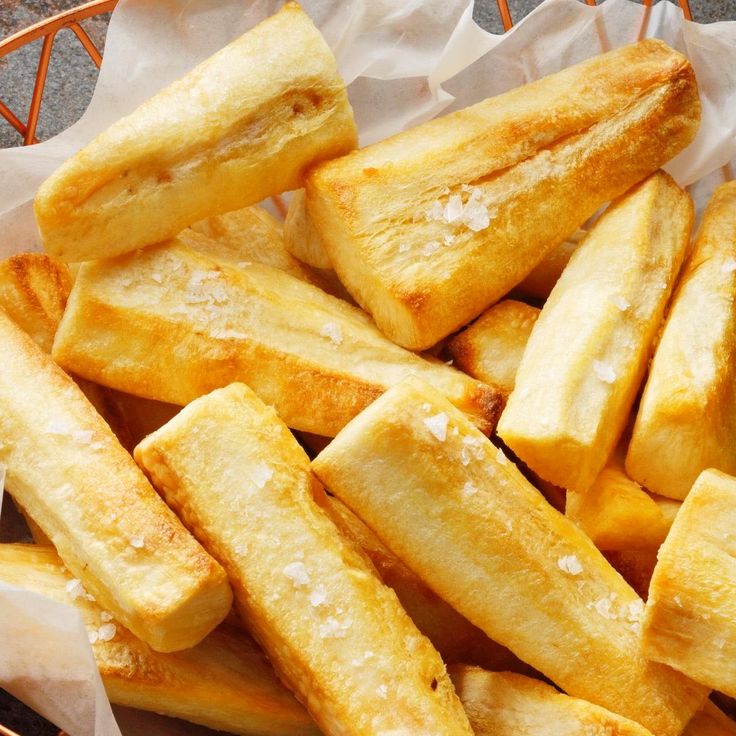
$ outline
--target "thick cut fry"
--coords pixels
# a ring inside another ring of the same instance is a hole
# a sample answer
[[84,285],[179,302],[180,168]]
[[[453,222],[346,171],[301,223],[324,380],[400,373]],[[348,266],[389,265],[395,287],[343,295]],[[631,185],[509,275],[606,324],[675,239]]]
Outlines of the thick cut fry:
[[[262,207],[252,206],[221,215],[211,217],[196,223],[178,235],[191,247],[207,255],[236,264],[250,261],[278,268],[302,280],[315,283],[314,274],[288,252],[285,245],[283,226]],[[208,239],[191,237],[192,230]]]
[[559,486],[581,492],[587,491],[609,458],[623,432],[646,368],[664,311],[687,248],[693,217],[693,201],[664,172],[658,172],[609,207],[583,242],[550,295],[534,327],[517,373],[515,386],[498,425],[498,435],[536,473]]
[[700,107],[693,69],[685,58],[658,40],[650,39],[596,57],[558,73],[422,125],[314,169],[306,179],[308,208],[335,270],[350,293],[371,314],[382,331],[398,344],[414,349],[426,349],[477,316],[516,285],[550,252],[600,207],[660,167],[693,139],[699,125]]
[[67,266],[54,260],[45,254],[35,253],[20,253],[0,262],[0,308],[46,352],[50,352],[58,324],[61,319],[72,284],[72,278]]
[[300,186],[304,171],[312,164],[349,152],[356,144],[356,129],[346,92],[330,48],[297,3],[287,3],[280,11],[240,37],[109,128],[78,153],[71,157],[39,188],[34,208],[44,244],[51,254],[72,262],[116,255],[175,236],[182,229],[204,218],[253,204],[273,194]]
[[515,290],[529,296],[539,299],[546,300],[587,232],[583,230],[579,230],[552,251],[519,283]]
[[104,607],[142,639],[159,651],[170,651],[195,645],[226,616],[232,598],[223,569],[200,547],[161,500],[107,426],[74,383],[45,353],[0,310],[0,342],[3,346],[3,369],[0,373],[0,461],[7,466],[6,488],[53,542],[66,565]]
[[565,514],[586,533],[599,549],[606,551],[620,551],[642,549],[657,549],[664,540],[680,506],[680,501],[650,495],[625,473],[624,464],[625,449],[620,445],[588,490],[582,493],[571,490],[567,492]]
[[707,691],[670,668],[648,662],[640,651],[637,633],[643,603],[577,526],[553,509],[504,456],[438,393],[415,379],[408,379],[388,391],[351,422],[311,464],[320,479],[365,522],[394,553],[449,604],[493,639],[550,678],[571,695],[585,699],[643,724],[658,736],[676,736],[702,703]]
[[378,539],[374,533],[337,498],[325,495],[322,506],[344,536],[363,550],[370,559],[384,583],[394,590],[402,605],[422,633],[428,637],[447,663],[461,662],[474,664],[493,670],[510,670],[529,673],[532,669],[522,662],[506,648],[493,641],[440,598]]
[[336,736],[384,734],[472,734],[438,653],[408,618],[392,590],[382,584],[367,559],[345,539],[312,498],[319,485],[311,474],[308,458],[281,420],[243,384],[234,384],[192,402],[178,416],[136,448],[135,457],[170,504],[227,569],[235,590],[236,604],[245,624],[264,648],[283,681],[292,688],[326,734]]
[[676,499],[684,498],[700,472],[708,467],[736,475],[736,298],[736,181],[718,187],[707,208],[690,257],[664,328],[643,394],[626,461],[627,473],[654,492]]
[[185,719],[208,727],[246,736],[316,736],[319,732],[305,711],[277,679],[269,663],[249,636],[228,626],[219,627],[193,648],[174,653],[164,654],[156,652],[124,628],[87,596],[80,582],[70,575],[53,549],[24,545],[0,544],[0,582],[31,591],[73,607],[78,611],[89,634],[95,659],[107,693],[112,703]]
[[648,730],[635,722],[586,701],[563,694],[550,685],[523,675],[506,672],[490,672],[479,668],[459,665],[449,668],[451,677],[473,728],[476,736],[653,736]]
[[736,697],[736,670],[733,665],[736,657],[736,535],[733,530],[736,517],[736,478],[714,470],[706,470],[701,473],[684,502],[660,551],[652,579],[644,618],[642,635],[644,650],[651,659],[666,663],[693,678],[732,697]]
[[506,398],[514,388],[516,373],[531,332],[540,310],[524,303],[512,300],[504,300],[490,308],[474,323],[449,341],[448,352],[452,357],[454,365],[470,375],[488,384],[499,388]]
[[289,427],[332,437],[346,422],[390,386],[409,374],[417,374],[438,388],[488,432],[494,426],[501,405],[499,392],[435,360],[423,359],[389,342],[365,313],[277,269],[255,264],[240,269],[193,252],[174,240],[169,245],[153,247],[139,254],[83,265],[78,276],[54,345],[54,358],[66,369],[117,389],[152,399],[183,405],[213,389],[238,380],[246,383],[266,402],[274,406]]
[[683,733],[683,736],[736,736],[736,723],[710,701],[706,701],[706,705],[692,719]]
[[332,269],[332,265],[320,236],[313,223],[306,204],[306,194],[304,189],[293,191],[284,223],[284,240],[287,250],[295,257],[301,261],[315,268],[322,269]]

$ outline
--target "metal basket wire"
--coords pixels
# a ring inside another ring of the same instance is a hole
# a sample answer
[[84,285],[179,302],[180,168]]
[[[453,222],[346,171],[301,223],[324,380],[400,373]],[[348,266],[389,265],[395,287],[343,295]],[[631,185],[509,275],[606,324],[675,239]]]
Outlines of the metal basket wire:
[[[93,0],[39,22],[0,41],[0,59],[25,45],[42,38],[43,42],[38,60],[33,91],[25,123],[0,98],[0,115],[23,136],[23,146],[37,143],[36,131],[42,104],[45,85],[54,42],[58,32],[63,29],[71,29],[95,65],[99,68],[102,62],[102,54],[81,24],[82,20],[113,11],[119,0]],[[501,21],[505,32],[515,24],[507,0],[496,0]],[[654,0],[641,0],[646,9],[638,36],[643,37],[647,32],[651,7]],[[693,20],[688,0],[677,0],[686,19]],[[608,50],[609,46],[604,28],[600,24],[598,29],[602,50]],[[0,736],[21,736],[15,732],[0,724]],[[590,6],[596,6],[596,0],[580,0]],[[724,172],[728,178],[732,178],[732,172],[726,167]],[[66,736],[62,731],[58,736]]]

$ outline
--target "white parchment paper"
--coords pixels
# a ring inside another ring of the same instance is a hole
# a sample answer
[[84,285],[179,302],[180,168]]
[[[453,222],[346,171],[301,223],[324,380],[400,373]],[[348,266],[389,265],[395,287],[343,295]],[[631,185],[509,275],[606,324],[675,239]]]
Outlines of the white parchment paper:
[[[627,0],[609,0],[594,8],[573,0],[547,0],[506,36],[489,35],[472,21],[472,0],[301,0],[302,5],[318,25],[334,51],[348,87],[364,145],[449,110],[463,107],[597,54],[650,35],[661,38],[690,57],[697,75],[703,104],[703,121],[696,141],[667,167],[682,185],[689,185],[700,206],[724,176],[721,166],[736,159],[736,22],[701,25],[684,21],[678,7],[661,1],[650,10]],[[281,0],[121,0],[109,26],[104,61],[92,102],[82,119],[58,136],[34,147],[0,150],[0,257],[40,247],[30,204],[39,184],[65,159],[118,118],[133,111],[145,99],[277,9]],[[73,609],[0,584],[0,683],[73,736],[116,736],[120,733],[104,695],[81,621]],[[202,729],[125,709],[118,711],[123,734],[204,733]]]

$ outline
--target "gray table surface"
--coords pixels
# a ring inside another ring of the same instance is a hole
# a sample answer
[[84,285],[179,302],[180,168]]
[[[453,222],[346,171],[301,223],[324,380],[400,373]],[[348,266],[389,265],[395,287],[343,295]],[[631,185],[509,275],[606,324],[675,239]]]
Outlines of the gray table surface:
[[[75,121],[83,112],[91,96],[96,77],[96,69],[70,31],[63,31],[58,36],[54,46],[38,129],[38,137],[43,140],[60,131]],[[36,65],[40,48],[40,41],[17,51],[0,61],[0,98],[25,121],[33,86]],[[0,39],[37,21],[79,4],[82,0],[0,0]],[[0,689],[0,723],[17,731],[24,736],[53,736],[58,731],[17,702]],[[695,21],[712,22],[722,20],[736,20],[736,0],[689,0]],[[495,0],[475,0],[475,18],[482,27],[494,33],[500,33],[502,28]],[[99,49],[103,49],[106,29],[109,16],[105,15],[84,21],[85,27]],[[18,145],[22,142],[20,135],[0,117],[0,148]],[[539,4],[541,0],[509,0],[513,19],[518,21]]]

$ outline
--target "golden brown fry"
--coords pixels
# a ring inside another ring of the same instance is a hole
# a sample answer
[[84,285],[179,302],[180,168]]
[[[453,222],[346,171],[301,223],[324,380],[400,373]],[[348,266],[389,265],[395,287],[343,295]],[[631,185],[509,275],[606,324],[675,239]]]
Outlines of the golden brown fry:
[[[195,224],[178,235],[189,246],[207,255],[236,264],[250,261],[278,268],[304,281],[315,283],[314,274],[286,250],[283,225],[262,207],[252,206],[221,215],[210,217]],[[207,237],[201,238],[192,236],[192,232]]]
[[536,323],[520,364],[515,385],[499,422],[498,433],[505,443],[540,476],[562,487],[581,492],[587,491],[615,448],[624,429],[646,368],[664,311],[687,248],[693,217],[693,201],[665,172],[658,172],[614,202],[591,230],[553,290]]
[[332,437],[345,423],[387,388],[409,374],[419,375],[440,389],[486,431],[492,430],[500,409],[500,394],[495,390],[436,360],[424,359],[389,342],[365,313],[279,270],[257,264],[239,268],[195,253],[176,240],[138,253],[83,265],[76,281],[54,345],[54,359],[66,369],[122,391],[179,405],[234,381],[244,381],[293,428]]
[[304,710],[278,680],[265,657],[249,636],[228,626],[220,626],[195,647],[181,652],[165,654],[156,652],[118,623],[94,601],[90,601],[80,583],[70,575],[54,551],[26,545],[0,544],[0,582],[31,591],[73,607],[78,611],[89,634],[95,659],[107,693],[112,703],[185,719],[212,728],[246,736],[317,736],[318,730]]
[[236,604],[245,623],[265,650],[283,681],[294,690],[326,735],[377,734],[472,734],[438,653],[408,618],[393,592],[381,583],[367,559],[345,540],[312,498],[317,481],[311,474],[307,456],[273,410],[262,403],[244,384],[233,384],[192,402],[173,420],[138,446],[134,455],[167,500],[228,571],[235,590]]
[[736,723],[725,714],[709,700],[705,704],[704,708],[699,711],[688,724],[682,736],[736,736]]
[[44,254],[36,253],[19,253],[0,262],[0,308],[46,352],[50,352],[58,324],[61,319],[72,284],[72,278],[67,266]]
[[643,724],[658,736],[676,736],[703,702],[707,691],[670,668],[648,662],[640,652],[638,629],[643,603],[576,526],[552,508],[505,457],[436,391],[415,379],[408,379],[388,391],[347,425],[311,465],[326,487],[347,504],[408,567],[449,604],[487,634],[574,696],[583,698]]
[[293,191],[284,223],[284,240],[287,250],[299,260],[315,268],[322,269],[332,269],[332,265],[321,238],[312,221],[307,208],[305,191],[302,189]]
[[507,672],[491,672],[475,667],[456,665],[448,669],[476,736],[575,736],[653,736],[645,727],[586,701],[565,695],[546,683],[518,674]]
[[0,342],[3,346],[3,369],[0,373],[0,462],[7,466],[6,488],[53,542],[64,562],[103,606],[142,639],[159,651],[170,651],[195,645],[226,616],[232,598],[223,569],[197,544],[153,490],[132,459],[71,379],[25,334],[0,309]]
[[493,641],[441,599],[376,537],[370,529],[338,499],[325,494],[321,505],[344,536],[363,550],[370,559],[384,583],[394,590],[402,605],[422,633],[428,637],[447,663],[461,662],[475,664],[491,670],[509,670],[528,673],[533,672],[532,668],[522,662],[506,648]]
[[448,352],[455,366],[472,376],[488,384],[499,388],[506,398],[514,388],[516,373],[531,332],[541,310],[518,301],[507,299],[491,307],[475,322],[450,340],[448,344]]
[[195,221],[256,203],[273,194],[299,187],[305,170],[313,164],[350,151],[356,144],[356,129],[343,81],[339,77],[332,51],[299,5],[292,2],[202,63],[109,128],[79,152],[70,158],[39,188],[35,203],[36,216],[46,250],[64,260],[75,261],[113,256],[172,237]]
[[627,475],[624,469],[624,448],[619,446],[589,489],[582,493],[570,490],[567,494],[565,514],[588,535],[599,549],[606,551],[618,550],[657,549],[664,540],[680,506],[679,501],[651,495]]
[[580,243],[586,235],[586,231],[580,229],[549,253],[517,286],[514,291],[539,299],[546,300]]
[[424,124],[311,170],[306,183],[308,209],[336,272],[356,301],[371,313],[380,329],[396,343],[412,349],[426,349],[468,322],[506,294],[598,208],[656,170],[692,140],[699,126],[700,106],[694,73],[687,59],[658,40],[650,39],[595,57],[553,75]]
[[684,498],[700,472],[708,467],[736,475],[736,288],[736,181],[718,187],[707,208],[690,258],[683,275],[652,363],[626,459],[627,472],[653,492],[676,499]]
[[706,470],[701,473],[684,502],[659,553],[651,584],[643,623],[642,638],[645,654],[652,659],[666,663],[696,680],[736,698],[736,671],[733,665],[736,658],[736,562],[734,558],[736,507],[736,478],[714,470]]

